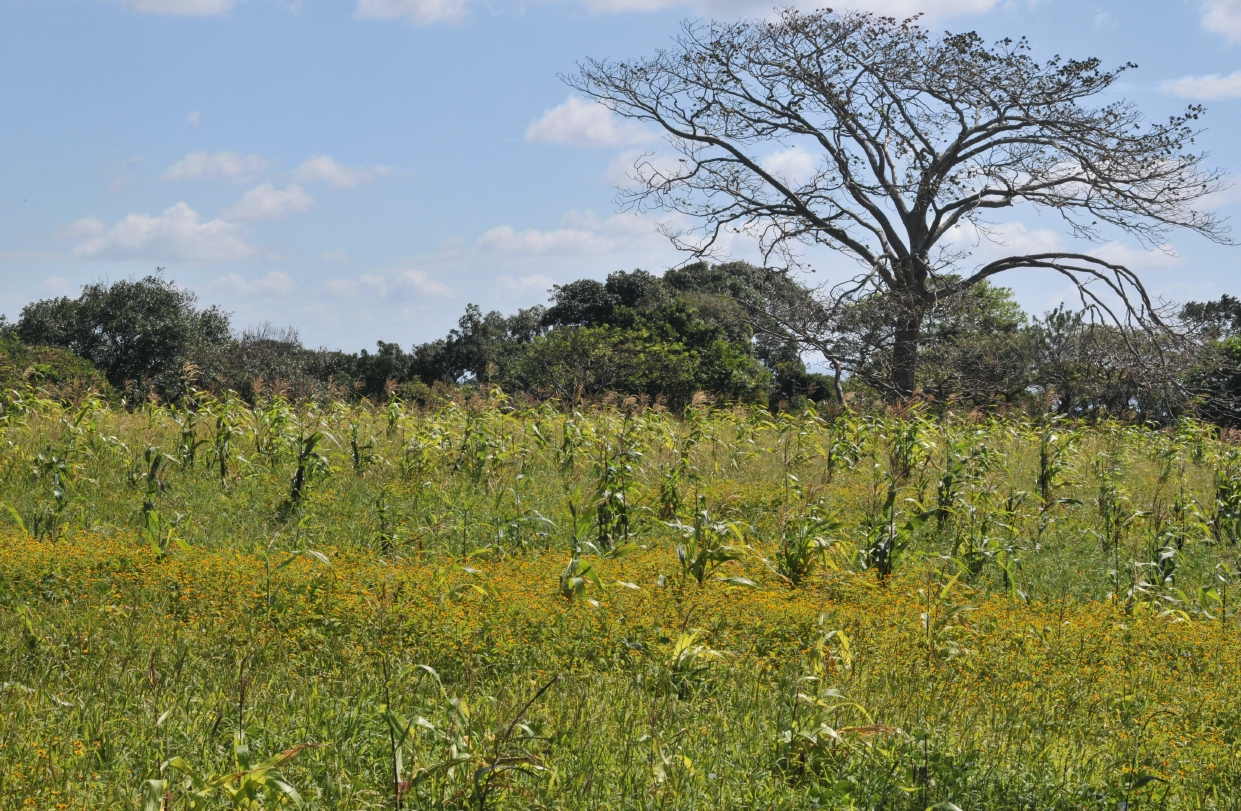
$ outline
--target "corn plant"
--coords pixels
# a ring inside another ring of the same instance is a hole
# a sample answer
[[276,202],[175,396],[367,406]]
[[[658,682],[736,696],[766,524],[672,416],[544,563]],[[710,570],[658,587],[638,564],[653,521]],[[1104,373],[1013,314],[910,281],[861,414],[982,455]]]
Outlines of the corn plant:
[[602,593],[604,587],[602,581],[592,564],[574,556],[560,575],[560,594],[568,601],[585,594],[588,586],[592,584]]
[[[741,559],[745,547],[744,537],[739,527],[733,523],[713,521],[705,508],[705,497],[700,497],[698,510],[694,516],[692,526],[672,522],[669,526],[684,532],[684,541],[676,546],[676,551],[682,574],[682,584],[692,578],[700,587],[710,575],[723,564]],[[735,538],[740,546],[730,546],[724,542],[730,536]],[[725,578],[740,585],[750,585],[742,578]]]
[[178,459],[183,469],[193,470],[196,464],[199,448],[209,444],[209,440],[198,437],[198,408],[192,407],[174,409],[170,412],[180,431],[180,436],[176,451]]
[[885,582],[909,554],[914,534],[925,520],[926,514],[913,515],[902,524],[898,520],[895,507],[897,491],[895,482],[890,482],[885,500],[879,512],[871,518],[866,529],[865,545],[858,551],[858,564],[861,571],[873,570],[880,581]]
[[796,589],[812,573],[817,564],[825,559],[828,551],[834,543],[828,536],[839,531],[844,525],[834,514],[821,515],[812,510],[790,524],[786,522],[781,528],[781,538],[773,561],[768,564],[770,569],[790,586]]
[[376,499],[375,504],[378,526],[378,539],[382,555],[387,555],[391,553],[397,541],[397,534],[390,515],[391,509],[388,502],[388,493],[386,487]]
[[602,426],[596,440],[596,517],[598,529],[597,542],[601,550],[608,551],[627,541],[633,532],[634,507],[632,503],[632,493],[643,454],[638,439],[638,427],[632,414],[625,413],[620,430],[613,435],[606,424]]
[[1217,542],[1236,545],[1241,536],[1241,453],[1230,448],[1223,457],[1214,475],[1214,501],[1210,524],[1212,534]]
[[659,494],[659,514],[661,519],[667,521],[675,520],[679,514],[683,504],[681,488],[683,482],[698,482],[698,471],[692,460],[693,451],[701,442],[703,434],[701,413],[697,410],[691,410],[688,430],[684,436],[678,439],[674,433],[671,443],[677,454],[677,460],[666,467],[661,478]]
[[360,435],[361,429],[360,421],[356,418],[350,421],[349,434],[350,459],[354,473],[359,474],[368,466],[375,463],[379,457],[374,451],[375,447],[373,439],[368,441]]
[[1070,469],[1069,456],[1072,450],[1072,433],[1064,430],[1053,420],[1041,433],[1039,441],[1038,470],[1036,488],[1042,500],[1042,508],[1045,512],[1058,503],[1057,492],[1066,484],[1065,475]]
[[[849,699],[836,687],[822,687],[818,676],[806,676],[796,680],[791,699],[787,700],[783,709],[788,717],[776,735],[776,769],[789,780],[800,782],[818,778],[839,767],[842,762],[861,753],[861,736],[900,733],[893,727],[874,724],[870,715],[862,705]],[[840,726],[839,719],[851,715],[859,716],[867,722],[863,725]]]
[[[425,709],[430,718],[420,714],[410,721],[393,709],[390,702],[379,708],[386,723],[392,755],[394,810],[405,808],[405,796],[412,793],[417,804],[451,808],[474,808],[484,811],[492,794],[501,791],[516,775],[537,776],[546,772],[544,756],[535,750],[544,745],[545,738],[538,736],[524,719],[528,711],[559,679],[558,675],[542,685],[518,710],[508,722],[491,731],[482,727],[466,699],[447,695],[436,674],[439,691]],[[427,758],[415,757],[411,768],[405,769],[406,745],[418,743],[426,737],[433,753]],[[418,669],[435,675],[431,668],[420,665]]]
[[233,441],[241,434],[236,423],[235,408],[233,403],[227,396],[214,404],[215,424],[211,442],[221,485],[227,481],[230,470],[231,459],[233,452]]
[[[185,541],[179,538],[176,532],[176,521],[167,520],[158,510],[152,509],[144,509],[144,529],[147,542],[154,553],[157,561],[162,560],[168,556],[174,546],[183,550],[188,550],[189,546]],[[144,508],[151,503],[146,501]]]
[[28,470],[37,484],[47,483],[50,499],[36,498],[29,513],[29,521],[23,520],[19,511],[11,506],[5,507],[21,529],[28,532],[36,538],[55,538],[60,534],[66,519],[66,512],[75,499],[71,493],[79,467],[71,463],[64,449],[48,447],[34,455]]
[[291,481],[290,495],[288,501],[290,505],[295,507],[301,503],[308,475],[313,470],[326,469],[328,463],[326,458],[316,451],[317,445],[329,436],[322,431],[317,430],[307,434],[303,431],[298,437],[296,445],[297,455],[297,466]]
[[173,757],[161,767],[161,773],[170,768],[184,777],[179,781],[165,778],[146,781],[144,789],[144,811],[169,811],[178,798],[184,801],[183,807],[193,811],[219,807],[217,798],[223,799],[229,808],[250,811],[277,805],[286,800],[301,808],[305,803],[297,790],[278,771],[313,744],[303,743],[256,764],[252,764],[248,741],[244,729],[235,734],[233,749],[233,768],[223,773],[203,772],[180,757]]
[[974,606],[966,602],[947,602],[947,598],[960,578],[960,572],[954,575],[942,586],[932,582],[931,573],[928,568],[927,585],[918,591],[924,600],[923,610],[920,615],[928,664],[935,658],[951,658],[968,653],[960,641],[961,617],[975,610]]
[[1129,530],[1142,514],[1129,508],[1129,496],[1113,470],[1106,470],[1100,478],[1100,482],[1095,500],[1101,527],[1096,533],[1102,544],[1104,553],[1118,551]]
[[924,426],[922,416],[915,409],[907,418],[898,420],[888,420],[884,427],[889,440],[888,459],[890,475],[898,482],[905,482],[910,478],[915,470],[923,466],[929,458],[927,452],[928,446],[921,436]]
[[701,643],[705,635],[701,630],[681,632],[676,638],[670,655],[666,663],[667,678],[678,698],[684,699],[703,686],[713,663],[724,658],[724,653]]

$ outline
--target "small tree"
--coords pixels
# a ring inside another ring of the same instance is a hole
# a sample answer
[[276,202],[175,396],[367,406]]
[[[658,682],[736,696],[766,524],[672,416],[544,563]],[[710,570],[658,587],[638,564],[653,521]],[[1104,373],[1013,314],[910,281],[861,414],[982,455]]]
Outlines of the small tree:
[[[969,222],[987,234],[987,213],[1025,203],[1060,214],[1076,236],[1098,240],[1105,225],[1119,228],[1148,246],[1160,245],[1168,231],[1183,228],[1226,242],[1221,221],[1194,206],[1222,184],[1219,172],[1202,170],[1203,155],[1189,151],[1202,108],[1194,106],[1163,124],[1145,124],[1135,106],[1123,100],[1090,107],[1133,64],[1102,71],[1098,59],[1034,61],[1024,39],[988,46],[975,33],[933,35],[913,20],[899,21],[869,14],[783,11],[774,22],[688,23],[671,48],[635,61],[589,60],[565,81],[620,115],[660,127],[681,159],[669,162],[646,156],[634,166],[633,187],[621,192],[625,205],[687,214],[696,226],[667,232],[677,246],[700,256],[712,252],[721,233],[736,230],[758,238],[765,256],[795,266],[799,247],[822,244],[856,258],[863,270],[852,282],[832,289],[819,313],[790,318],[804,341],[831,359],[835,308],[876,292],[888,299],[894,321],[888,394],[897,398],[913,393],[924,319],[941,303],[1004,271],[1022,268],[1052,269],[1073,281],[1086,307],[1115,321],[1160,325],[1139,277],[1128,268],[1086,254],[1053,252],[1007,256],[966,271],[958,267],[968,256],[948,237]],[[786,171],[763,155],[780,145],[814,161],[806,173]]]
[[66,348],[95,364],[116,388],[133,388],[142,396],[152,389],[167,400],[179,395],[183,366],[199,352],[231,342],[228,314],[214,306],[199,311],[196,296],[157,274],[138,279],[86,285],[77,299],[59,298],[36,301],[24,307],[15,330],[20,340],[27,344]]

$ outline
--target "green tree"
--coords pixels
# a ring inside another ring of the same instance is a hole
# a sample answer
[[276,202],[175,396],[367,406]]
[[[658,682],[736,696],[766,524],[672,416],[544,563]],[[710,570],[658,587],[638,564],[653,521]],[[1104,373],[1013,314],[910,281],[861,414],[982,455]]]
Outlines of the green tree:
[[143,397],[152,391],[167,400],[181,395],[183,368],[199,353],[226,345],[232,340],[228,314],[214,306],[199,310],[196,296],[157,274],[113,283],[103,282],[87,285],[76,299],[63,297],[32,302],[23,309],[15,333],[27,345],[62,347],[92,362],[115,387]]
[[[1025,39],[1005,39],[989,46],[977,33],[937,33],[905,20],[862,13],[784,10],[769,20],[688,24],[670,46],[646,58],[586,61],[566,82],[620,116],[659,128],[680,161],[638,160],[621,195],[627,207],[682,213],[693,225],[670,235],[677,247],[702,257],[715,249],[720,235],[743,232],[759,240],[766,257],[794,266],[804,245],[832,247],[858,262],[859,277],[824,294],[825,310],[874,296],[885,298],[892,328],[885,395],[903,398],[914,392],[925,321],[944,303],[997,274],[1020,269],[1048,269],[1063,275],[1098,313],[1160,324],[1137,273],[1085,253],[1016,254],[968,267],[954,235],[970,223],[986,228],[997,213],[1025,203],[1062,217],[1076,236],[1103,240],[1106,228],[1128,233],[1148,245],[1161,245],[1170,231],[1183,228],[1225,243],[1226,227],[1203,203],[1221,184],[1221,173],[1205,169],[1193,145],[1202,108],[1194,106],[1164,122],[1147,122],[1133,103],[1115,96],[1115,87],[1132,64],[1108,70],[1097,59],[1036,61]],[[798,148],[815,160],[809,172],[783,172],[766,160],[772,149]],[[816,340],[829,344],[834,322],[827,320]]]

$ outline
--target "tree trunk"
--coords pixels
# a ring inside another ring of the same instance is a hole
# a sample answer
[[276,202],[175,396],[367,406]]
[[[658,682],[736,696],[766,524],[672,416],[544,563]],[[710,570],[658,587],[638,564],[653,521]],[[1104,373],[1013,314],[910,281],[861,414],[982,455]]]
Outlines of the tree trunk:
[[895,334],[891,372],[891,383],[895,396],[899,398],[906,398],[912,395],[916,387],[917,353],[921,335],[921,315],[916,312],[900,316]]

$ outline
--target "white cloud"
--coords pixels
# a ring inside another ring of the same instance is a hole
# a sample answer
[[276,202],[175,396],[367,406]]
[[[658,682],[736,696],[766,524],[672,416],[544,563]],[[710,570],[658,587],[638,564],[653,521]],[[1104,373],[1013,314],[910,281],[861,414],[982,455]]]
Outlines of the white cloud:
[[297,290],[297,286],[287,274],[277,271],[272,271],[251,281],[235,271],[215,280],[214,286],[219,290],[237,297],[281,297],[290,295]]
[[1204,100],[1218,100],[1241,97],[1241,70],[1226,76],[1215,74],[1198,77],[1191,76],[1164,82],[1161,86],[1161,90],[1168,94],[1186,98]]
[[69,296],[78,291],[77,288],[66,278],[59,276],[52,276],[33,286],[33,290],[42,296],[53,297]]
[[556,283],[553,278],[544,274],[536,273],[515,278],[515,277],[503,274],[496,277],[495,281],[499,285],[517,293],[524,293],[532,290],[545,291],[551,288]]
[[299,186],[291,185],[283,190],[275,189],[271,183],[266,182],[246,192],[238,202],[224,213],[225,219],[236,220],[279,219],[294,213],[306,211],[314,205],[314,198]]
[[112,259],[153,259],[157,261],[209,262],[227,262],[252,254],[255,250],[239,234],[236,225],[220,219],[201,222],[196,212],[184,202],[179,202],[157,217],[141,214],[132,214],[97,236],[82,242],[73,248],[72,256],[83,258]]
[[656,231],[654,220],[628,213],[603,219],[588,211],[569,211],[558,227],[545,230],[497,226],[473,241],[449,240],[431,253],[349,277],[333,279],[323,283],[322,294],[337,300],[396,302],[407,317],[440,323],[445,330],[454,322],[467,300],[480,302],[485,309],[498,308],[508,312],[546,299],[546,290],[553,285],[588,276],[599,278],[619,268],[663,269],[685,258],[672,249],[667,239]]
[[1208,31],[1222,35],[1230,42],[1241,42],[1241,0],[1207,0],[1203,5],[1202,24]]
[[195,111],[187,116],[187,121],[194,127],[198,127],[201,122],[201,114],[199,111]]
[[760,164],[764,170],[794,186],[799,186],[810,180],[815,174],[819,161],[818,157],[800,146],[794,146],[775,153],[764,159]]
[[488,230],[476,243],[481,251],[513,255],[518,254],[576,253],[581,254],[610,249],[612,245],[608,235],[595,231],[566,228],[544,231],[533,229],[519,231],[510,226],[500,226]]
[[225,16],[239,0],[121,0],[123,5],[138,13],[146,13],[185,16]]
[[329,156],[314,156],[304,163],[294,172],[293,179],[301,183],[326,182],[337,188],[347,188],[370,182],[379,177],[390,175],[394,171],[389,167],[380,165],[372,168],[345,166],[337,163]]
[[679,154],[670,150],[652,152],[644,149],[629,149],[618,154],[610,163],[605,176],[614,186],[625,188],[633,188],[642,186],[641,178],[651,179],[656,176],[668,177],[686,170],[686,164]]
[[106,227],[101,221],[94,217],[89,217],[78,220],[54,233],[58,238],[80,240],[99,236],[106,231]]
[[351,264],[350,258],[347,252],[342,249],[337,249],[332,251],[326,252],[320,255],[320,260],[326,263],[347,265]]
[[267,161],[255,154],[244,156],[231,152],[190,152],[186,157],[169,168],[164,175],[164,179],[170,181],[191,179],[222,180],[233,182],[244,182],[256,174],[265,170],[268,165]]
[[424,270],[413,268],[402,268],[398,267],[360,275],[351,279],[331,279],[324,283],[323,290],[330,295],[345,298],[356,298],[362,296],[393,299],[406,299],[416,297],[419,293],[440,296],[453,292],[452,288],[434,279]]
[[469,0],[359,0],[355,13],[355,17],[375,19],[405,19],[418,25],[438,22],[456,23],[463,19]]
[[[760,0],[581,0],[591,12],[600,13],[649,12],[673,8],[690,8],[702,14],[720,17],[743,15],[763,16],[771,13],[773,5]],[[997,5],[998,0],[846,0],[846,2],[832,4],[832,8],[870,11],[903,18],[922,13],[933,20],[966,14],[989,12]],[[795,0],[787,4],[807,11],[819,9],[823,4],[818,0]]]
[[[580,0],[591,13],[632,13],[653,12],[676,8],[686,8],[707,16],[726,17],[770,15],[773,6],[764,0]],[[403,19],[419,25],[441,22],[456,23],[462,20],[475,0],[359,0],[354,15],[359,18],[380,19]],[[870,11],[902,18],[923,13],[928,21],[969,14],[984,13],[994,9],[1000,0],[847,0],[833,6],[839,9]],[[805,11],[816,10],[822,6],[821,0],[795,0],[787,4]],[[1037,5],[1038,0],[1029,0],[1029,6]]]
[[971,260],[968,264],[956,259],[964,270],[969,266],[978,266],[1009,256],[1066,251],[1063,238],[1054,231],[1047,229],[1031,229],[1019,222],[983,226],[967,221],[954,226],[940,243],[947,256],[966,252]]
[[1225,187],[1206,196],[1200,203],[1200,207],[1206,210],[1215,210],[1241,202],[1241,178],[1232,177],[1224,179]]
[[652,142],[658,137],[635,122],[622,119],[600,104],[571,95],[562,105],[546,111],[542,117],[528,126],[525,137],[528,142],[567,144],[578,146],[624,146]]
[[1169,243],[1154,249],[1144,249],[1116,241],[1111,241],[1099,247],[1086,251],[1092,255],[1111,263],[1121,265],[1133,270],[1163,270],[1172,268],[1182,264],[1184,260]]

